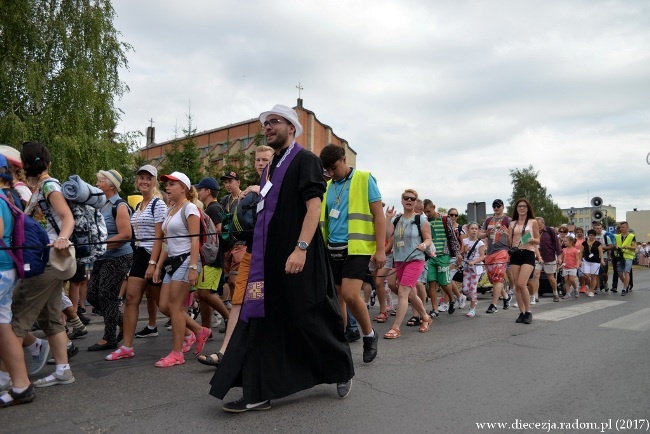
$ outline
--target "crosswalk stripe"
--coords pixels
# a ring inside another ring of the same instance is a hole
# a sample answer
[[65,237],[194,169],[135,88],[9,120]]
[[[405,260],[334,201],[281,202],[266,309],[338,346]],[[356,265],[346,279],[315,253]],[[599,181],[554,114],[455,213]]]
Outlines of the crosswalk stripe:
[[650,308],[646,308],[636,312],[599,325],[602,327],[617,329],[639,331],[646,331],[650,330]]
[[586,313],[621,304],[626,302],[622,301],[595,300],[586,303],[568,307],[556,309],[533,315],[535,320],[555,321],[559,321]]

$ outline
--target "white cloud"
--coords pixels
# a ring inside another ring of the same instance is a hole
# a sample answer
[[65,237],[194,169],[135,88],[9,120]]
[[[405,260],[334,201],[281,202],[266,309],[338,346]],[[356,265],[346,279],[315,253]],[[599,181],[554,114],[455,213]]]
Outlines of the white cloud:
[[386,201],[395,204],[404,188],[412,187],[441,206],[464,209],[466,202],[509,198],[511,191],[509,170],[533,165],[540,173],[540,180],[561,207],[586,206],[590,193],[617,207],[620,216],[633,208],[650,209],[645,156],[650,150],[650,44],[649,9],[644,1],[612,2],[573,1],[527,2],[455,2],[333,1],[322,3],[292,1],[141,1],[115,0],[116,26],[136,50],[129,54],[130,70],[122,75],[132,91],[117,104],[125,113],[120,128],[143,130],[153,116],[159,141],[172,137],[175,123],[183,127],[190,100],[198,131],[252,118],[275,103],[295,104],[297,82],[302,82],[304,104],[358,152],[358,166],[374,172]]

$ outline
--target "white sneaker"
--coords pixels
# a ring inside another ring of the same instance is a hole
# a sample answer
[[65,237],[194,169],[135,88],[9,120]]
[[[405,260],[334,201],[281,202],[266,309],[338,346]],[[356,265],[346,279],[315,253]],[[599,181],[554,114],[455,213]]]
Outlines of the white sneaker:
[[531,305],[535,305],[536,303],[535,298],[536,297],[532,296],[530,298],[530,303]]
[[446,303],[439,303],[438,310],[440,312],[444,312],[448,311],[449,305]]
[[470,309],[466,315],[466,317],[475,317],[475,311],[474,309]]
[[460,299],[459,300],[459,308],[462,309],[465,307],[466,302],[467,298],[466,295],[461,295]]

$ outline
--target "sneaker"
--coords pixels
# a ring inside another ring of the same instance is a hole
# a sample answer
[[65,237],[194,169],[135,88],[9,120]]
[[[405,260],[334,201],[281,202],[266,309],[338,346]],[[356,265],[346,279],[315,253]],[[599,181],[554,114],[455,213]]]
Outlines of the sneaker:
[[33,375],[39,372],[45,365],[47,361],[47,358],[50,348],[49,344],[47,340],[43,339],[41,342],[41,345],[39,353],[31,356],[31,364],[29,368],[29,375]]
[[396,309],[392,308],[393,309],[387,309],[387,313],[391,316],[396,316]]
[[[503,309],[505,310],[509,309],[511,301],[512,301],[512,295],[508,295],[508,298],[503,300]],[[495,308],[495,312],[496,310],[496,306],[494,306]]]
[[609,287],[606,287],[602,290],[606,293],[609,292],[610,288],[609,290]]
[[452,301],[450,301],[449,305],[447,310],[448,314],[453,314],[455,310],[455,303]]
[[448,311],[449,305],[445,303],[439,303],[439,312],[443,312]]
[[533,296],[531,296],[530,299],[530,303],[531,305],[535,305],[536,303],[535,297]]
[[225,307],[230,311],[232,308],[232,304],[230,300],[226,300],[224,303]]
[[461,295],[460,299],[459,300],[459,307],[460,309],[464,309],[465,307],[467,298],[466,295]]
[[34,386],[33,384],[30,384],[24,392],[18,393],[11,389],[7,392],[11,398],[11,400],[7,402],[0,400],[0,407],[4,408],[7,407],[20,404],[29,403],[35,399]]
[[7,391],[11,388],[13,384],[11,379],[7,379],[9,380],[5,383],[0,383],[0,395]]
[[337,386],[337,393],[340,398],[346,398],[349,394],[351,390],[351,380],[348,381],[343,383],[338,383]]
[[224,404],[222,407],[223,410],[230,413],[240,413],[248,411],[257,411],[268,410],[271,408],[270,401],[268,400],[252,404],[246,404],[243,395],[241,398],[235,401]]
[[201,330],[199,333],[196,337],[196,339],[195,354],[199,354],[203,352],[203,349],[207,341],[211,334],[211,329],[204,327],[203,326]]
[[558,294],[554,294],[553,298],[553,302],[559,302],[560,299]]
[[474,309],[470,309],[466,315],[466,317],[475,317],[475,311]]
[[526,312],[524,315],[523,323],[526,324],[532,324],[533,317],[531,312]]
[[585,286],[581,286],[579,292],[582,293],[587,293],[587,287]]
[[[71,342],[70,341],[70,345],[67,347],[67,351],[68,361],[76,355],[77,355],[79,351],[79,347],[73,344],[75,343]],[[50,365],[55,365],[56,363],[54,358],[51,358],[47,360],[47,364]]]
[[78,315],[83,314],[87,313],[86,312],[86,309],[83,307],[78,307],[77,312]]
[[429,310],[429,315],[432,319],[433,318],[439,317],[439,311],[432,310],[430,312]]
[[162,358],[153,365],[156,367],[163,368],[175,366],[184,364],[185,362],[184,358],[183,353],[180,353],[172,351],[167,356]]
[[564,300],[570,300],[572,298],[572,294],[570,293],[568,293],[561,298]]
[[56,385],[63,385],[73,383],[75,379],[70,369],[67,369],[60,375],[55,372],[48,376],[44,378],[37,380],[33,383],[34,387],[48,387]]
[[363,337],[363,359],[364,363],[369,363],[373,361],[377,355],[377,347],[379,336],[377,332],[373,328],[374,336],[372,337]]
[[626,289],[622,289],[621,292],[621,296],[625,296],[626,295],[628,291]]
[[105,360],[110,361],[121,360],[119,359],[133,358],[135,355],[134,350],[133,348],[129,349],[123,346],[122,345],[119,349],[113,352],[105,357]]
[[515,322],[518,323],[524,323],[525,314],[522,312],[521,311],[518,317]]
[[197,341],[196,336],[193,332],[189,336],[185,336],[183,340],[182,350],[183,354],[189,352],[192,346]]
[[499,310],[497,308],[494,304],[490,304],[490,305],[487,310],[486,313],[491,314],[495,313]]
[[86,336],[88,332],[85,327],[83,329],[79,328],[73,328],[72,332],[67,333],[69,340],[72,340]]
[[165,324],[164,326],[167,330],[171,330],[172,329],[171,320],[170,318]]
[[362,338],[361,337],[360,333],[357,328],[352,330],[347,330],[344,334],[346,339],[348,343],[351,343],[357,341]]
[[611,288],[611,292],[615,293],[619,292],[618,291],[616,287],[612,287],[614,288]]
[[211,323],[211,327],[214,328],[215,328],[222,324],[223,320],[222,316],[217,312],[215,311],[213,317],[212,315]]
[[376,290],[373,289],[371,293],[370,300],[370,305],[373,306],[375,305],[376,301]]
[[134,336],[137,338],[157,337],[158,333],[157,326],[152,329],[150,329],[148,325],[141,330],[137,332]]
[[118,307],[123,307],[124,300],[123,298],[118,296],[117,300],[118,302]]

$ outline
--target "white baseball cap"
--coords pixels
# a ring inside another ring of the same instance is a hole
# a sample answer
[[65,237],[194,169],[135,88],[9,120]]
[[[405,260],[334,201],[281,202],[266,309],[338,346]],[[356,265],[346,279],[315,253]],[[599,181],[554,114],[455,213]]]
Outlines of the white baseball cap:
[[191,183],[188,177],[184,173],[178,172],[176,171],[171,174],[167,175],[162,175],[160,179],[161,181],[166,182],[171,180],[172,181],[179,181],[186,185],[187,189],[190,190],[191,188]]

